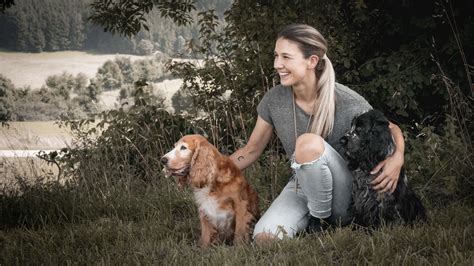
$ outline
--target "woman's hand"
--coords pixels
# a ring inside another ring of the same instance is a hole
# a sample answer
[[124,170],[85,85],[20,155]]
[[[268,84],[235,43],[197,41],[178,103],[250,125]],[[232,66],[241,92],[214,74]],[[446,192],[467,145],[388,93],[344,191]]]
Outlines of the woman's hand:
[[[400,175],[401,169],[404,163],[404,149],[405,145],[403,135],[399,127],[396,125],[390,122],[389,127],[394,140],[396,149],[392,155],[381,162],[371,171],[371,174],[376,174],[379,173],[378,175],[371,183],[373,185],[373,189],[377,190],[381,193],[388,192],[393,193],[397,186]],[[380,173],[378,172],[382,169]]]
[[403,167],[404,159],[403,155],[396,153],[389,157],[388,157],[383,161],[378,164],[371,172],[371,174],[376,174],[382,169],[381,173],[370,183],[373,185],[373,189],[377,190],[381,193],[388,192],[393,193],[397,186],[400,175],[402,165]]

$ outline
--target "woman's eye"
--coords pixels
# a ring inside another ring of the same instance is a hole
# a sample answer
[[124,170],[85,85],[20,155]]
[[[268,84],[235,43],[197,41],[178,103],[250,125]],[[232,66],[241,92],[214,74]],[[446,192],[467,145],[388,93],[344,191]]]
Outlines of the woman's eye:
[[187,149],[186,146],[182,145],[180,148],[180,150],[186,150]]
[[356,130],[357,131],[361,131],[362,129],[362,127],[356,127],[355,131]]

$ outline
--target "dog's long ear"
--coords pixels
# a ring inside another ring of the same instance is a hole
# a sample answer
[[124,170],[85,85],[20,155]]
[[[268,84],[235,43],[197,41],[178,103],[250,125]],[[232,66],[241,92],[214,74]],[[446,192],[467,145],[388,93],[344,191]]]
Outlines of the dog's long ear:
[[214,157],[213,151],[208,143],[202,141],[202,142],[197,143],[197,146],[192,158],[189,175],[190,179],[190,182],[193,187],[201,188],[209,184],[214,183],[216,177],[217,171],[217,164]]
[[389,120],[385,117],[383,113],[378,110],[373,110],[373,113],[375,117],[375,120],[374,120],[371,128],[370,131],[376,131],[380,132],[384,130],[381,129],[385,129],[388,128],[389,124]]
[[373,150],[373,155],[375,155],[375,160],[380,161],[385,159],[386,157],[391,155],[394,149],[394,142],[390,130],[389,125],[389,121],[380,111],[380,114],[373,123],[371,131],[372,132],[373,140],[372,146]]

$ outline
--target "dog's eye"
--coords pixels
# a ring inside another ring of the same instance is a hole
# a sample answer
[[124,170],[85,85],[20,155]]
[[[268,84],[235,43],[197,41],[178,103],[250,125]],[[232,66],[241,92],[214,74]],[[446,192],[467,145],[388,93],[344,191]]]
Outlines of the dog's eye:
[[185,150],[188,148],[186,146],[182,145],[180,148],[180,150]]
[[362,131],[362,127],[356,127],[355,130],[359,132],[360,131]]

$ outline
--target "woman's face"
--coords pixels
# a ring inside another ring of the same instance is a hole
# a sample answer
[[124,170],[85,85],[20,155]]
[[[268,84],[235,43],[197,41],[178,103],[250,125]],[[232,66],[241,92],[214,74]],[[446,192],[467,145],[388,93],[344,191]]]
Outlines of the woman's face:
[[314,82],[315,78],[315,71],[314,69],[318,61],[318,57],[314,55],[304,59],[304,56],[297,44],[297,43],[280,37],[276,42],[274,54],[274,67],[277,71],[280,77],[281,85],[297,87],[303,85],[314,86],[314,84],[306,84],[310,82]]

